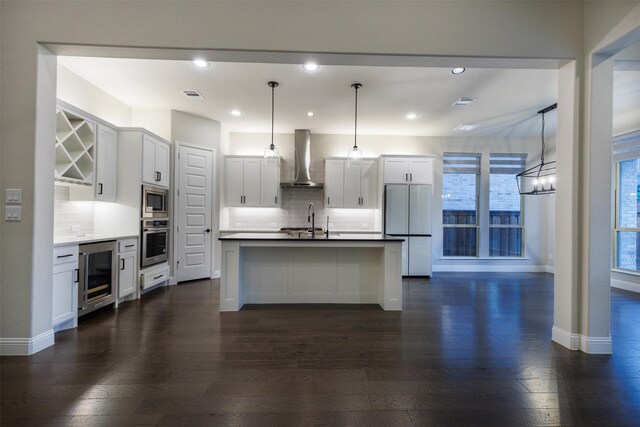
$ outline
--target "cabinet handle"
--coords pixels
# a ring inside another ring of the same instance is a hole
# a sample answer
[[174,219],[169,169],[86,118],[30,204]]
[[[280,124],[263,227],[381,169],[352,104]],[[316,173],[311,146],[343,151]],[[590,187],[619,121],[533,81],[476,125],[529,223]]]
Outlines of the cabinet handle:
[[78,283],[79,281],[79,269],[75,268],[77,269],[74,269],[75,273],[75,278],[74,283]]
[[277,198],[277,196],[274,197],[275,203],[276,205],[278,203]]
[[405,173],[405,181],[406,181],[410,180],[408,178],[408,173]]
[[156,173],[156,179],[155,179],[158,183],[161,179],[160,180],[161,173],[158,171],[154,172]]
[[152,279],[155,280],[163,277],[162,273],[161,275],[156,276]]
[[65,255],[60,255],[56,257],[58,258],[65,258],[70,257],[74,254],[67,254]]
[[103,194],[103,184],[101,183],[99,183],[98,186],[99,187],[98,194],[101,195]]
[[327,197],[327,205],[330,205],[330,197]]
[[409,181],[413,182],[412,181],[412,173],[409,174],[410,178],[409,176]]
[[125,245],[125,248],[128,248],[136,246],[133,244],[129,244],[131,245]]
[[125,268],[125,259],[121,259],[121,266],[120,270],[124,270]]

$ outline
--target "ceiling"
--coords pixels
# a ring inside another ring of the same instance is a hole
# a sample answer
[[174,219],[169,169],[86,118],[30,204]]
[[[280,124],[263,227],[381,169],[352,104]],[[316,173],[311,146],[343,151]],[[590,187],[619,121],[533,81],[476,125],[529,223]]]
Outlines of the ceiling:
[[[207,69],[198,69],[188,61],[99,58],[58,56],[61,65],[134,109],[174,109],[220,121],[229,132],[271,132],[271,90],[266,83],[273,79],[281,84],[275,90],[275,133],[290,133],[299,128],[310,129],[314,133],[337,134],[354,133],[354,81],[364,84],[358,93],[358,133],[376,135],[470,136],[495,137],[537,137],[540,133],[540,117],[535,112],[557,101],[557,70],[549,70],[472,68],[459,75],[452,75],[449,68],[323,65],[316,72],[307,72],[298,64],[215,62]],[[189,99],[180,92],[185,89],[200,91],[205,99]],[[478,100],[467,106],[451,106],[459,97],[472,97]],[[548,135],[555,131],[555,111],[547,116]],[[454,129],[463,124],[478,125],[473,131],[462,131]],[[243,113],[238,117],[230,115],[235,108]],[[409,112],[418,116],[412,120],[406,118]],[[314,117],[307,117],[307,111],[314,111]]]

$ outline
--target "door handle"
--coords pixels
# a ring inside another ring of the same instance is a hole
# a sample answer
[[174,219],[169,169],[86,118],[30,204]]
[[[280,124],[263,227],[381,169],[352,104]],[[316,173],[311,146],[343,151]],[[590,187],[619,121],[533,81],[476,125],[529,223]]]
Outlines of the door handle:
[[78,283],[79,281],[79,269],[77,268],[75,269],[74,270],[75,274],[75,278],[74,283]]
[[125,270],[125,259],[123,259],[125,258],[121,259],[121,266],[120,270]]
[[103,194],[103,184],[101,183],[99,183],[98,186],[99,187],[98,194],[101,195]]
[[208,227],[205,231],[206,233],[210,233],[211,231],[210,227],[209,229]]

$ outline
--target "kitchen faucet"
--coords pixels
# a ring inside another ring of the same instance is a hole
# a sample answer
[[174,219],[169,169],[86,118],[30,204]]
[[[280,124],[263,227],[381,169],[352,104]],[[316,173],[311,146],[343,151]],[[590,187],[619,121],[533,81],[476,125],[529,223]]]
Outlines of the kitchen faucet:
[[308,208],[308,213],[307,211],[308,217],[308,222],[311,222],[311,238],[315,238],[315,211],[313,203],[309,203]]

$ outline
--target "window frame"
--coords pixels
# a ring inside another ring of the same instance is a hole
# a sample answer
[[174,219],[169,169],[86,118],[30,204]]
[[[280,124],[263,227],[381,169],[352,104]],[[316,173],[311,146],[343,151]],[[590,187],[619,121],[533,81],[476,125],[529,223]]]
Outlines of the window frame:
[[612,234],[612,244],[611,269],[629,274],[640,275],[640,270],[634,270],[618,267],[618,232],[633,232],[640,233],[640,226],[635,228],[631,227],[620,227],[619,217],[620,209],[619,187],[620,183],[620,163],[627,160],[640,159],[640,130],[615,136],[612,141],[613,149],[613,156],[612,160],[614,164],[613,171],[613,207],[612,211],[614,216]]
[[[447,259],[466,258],[479,258],[480,254],[480,237],[480,223],[479,218],[480,214],[479,209],[480,203],[480,188],[481,182],[480,178],[481,174],[481,164],[482,154],[478,153],[443,153],[443,169],[442,188],[444,193],[444,176],[452,173],[444,173],[444,161],[447,156],[465,156],[469,157],[473,156],[478,158],[478,173],[468,175],[475,175],[475,224],[446,224],[442,220],[443,232],[442,257]],[[475,255],[444,255],[444,228],[470,228],[475,229],[476,245]],[[443,206],[442,211],[443,216],[445,210]]]
[[[509,224],[491,224],[491,176],[494,175],[491,171],[491,156],[514,157],[514,154],[518,154],[526,161],[526,154],[512,153],[489,153],[489,166],[488,188],[489,192],[488,196],[489,200],[488,207],[488,213],[489,225],[488,229],[489,235],[489,251],[488,256],[491,258],[507,258],[512,259],[525,258],[525,208],[525,197],[520,193],[520,224],[515,225]],[[501,229],[499,228],[517,228],[521,229],[520,255],[515,256],[503,255],[491,255],[491,249],[490,245],[491,241],[491,228]],[[495,175],[511,175],[509,174],[503,174],[495,173]],[[514,173],[513,174],[514,182],[516,178]],[[524,167],[526,170],[526,163]]]

